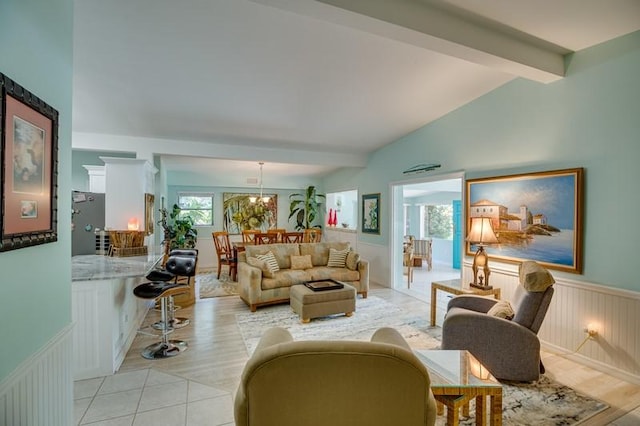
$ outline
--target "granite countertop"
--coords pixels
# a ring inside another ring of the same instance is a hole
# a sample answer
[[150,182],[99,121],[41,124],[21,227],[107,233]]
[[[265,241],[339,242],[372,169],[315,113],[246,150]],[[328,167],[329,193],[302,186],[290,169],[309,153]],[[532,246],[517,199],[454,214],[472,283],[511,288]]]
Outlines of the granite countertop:
[[80,255],[72,257],[72,281],[108,280],[109,279],[145,276],[156,264],[161,259],[162,255],[158,253],[151,253],[145,256],[119,257],[111,257],[100,255]]

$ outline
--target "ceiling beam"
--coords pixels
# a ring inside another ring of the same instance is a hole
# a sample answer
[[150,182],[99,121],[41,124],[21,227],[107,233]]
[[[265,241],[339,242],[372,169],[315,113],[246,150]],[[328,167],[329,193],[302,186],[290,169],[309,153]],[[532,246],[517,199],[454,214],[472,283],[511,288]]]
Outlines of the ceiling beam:
[[231,143],[218,143],[162,139],[130,136],[72,132],[73,149],[96,151],[136,152],[138,157],[152,159],[154,155],[165,155],[184,156],[186,152],[191,156],[203,158],[221,159],[239,161],[262,161],[293,164],[303,164],[331,166],[336,168],[345,167],[366,167],[368,159],[368,154],[341,153],[337,152],[279,148],[235,145]]
[[447,4],[441,1],[424,0],[251,0],[258,3],[363,31],[492,68],[505,73],[544,83],[556,81],[565,75],[564,57],[570,51],[514,29]]

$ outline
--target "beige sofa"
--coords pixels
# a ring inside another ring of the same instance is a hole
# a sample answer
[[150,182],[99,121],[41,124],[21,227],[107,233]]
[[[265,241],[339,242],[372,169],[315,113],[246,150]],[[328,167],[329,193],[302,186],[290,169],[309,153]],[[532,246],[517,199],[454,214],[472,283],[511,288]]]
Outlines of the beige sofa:
[[430,388],[430,377],[427,369],[411,350],[402,336],[393,328],[381,328],[373,334],[370,341],[294,341],[287,330],[276,327],[267,330],[245,366],[234,402],[235,426],[322,426],[326,425],[339,426],[365,425],[370,426],[417,426],[434,425],[436,417],[436,404]]
[[[255,312],[258,306],[288,302],[290,297],[289,291],[291,286],[313,280],[332,279],[349,284],[356,288],[356,292],[366,298],[369,287],[369,266],[368,261],[361,259],[355,251],[351,250],[344,267],[333,267],[328,265],[330,249],[342,251],[350,248],[347,242],[320,242],[318,243],[283,244],[248,245],[238,256],[238,289],[241,299]],[[265,254],[269,252],[273,253],[279,268],[278,272],[272,273],[265,269],[264,264],[257,263],[257,256]],[[298,264],[300,260],[310,260],[311,265]],[[294,264],[292,268],[292,255]]]

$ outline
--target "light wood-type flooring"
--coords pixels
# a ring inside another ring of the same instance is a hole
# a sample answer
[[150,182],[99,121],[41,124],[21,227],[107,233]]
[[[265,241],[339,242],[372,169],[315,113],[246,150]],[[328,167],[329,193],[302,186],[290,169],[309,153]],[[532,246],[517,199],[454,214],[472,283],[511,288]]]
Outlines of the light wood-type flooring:
[[[155,339],[138,334],[118,374],[151,367],[155,369],[176,375],[235,394],[243,366],[249,357],[235,320],[235,314],[247,312],[249,308],[236,296],[197,300],[195,305],[178,311],[178,315],[190,318],[191,324],[173,333],[172,337],[190,342],[188,350],[176,357],[162,360],[146,360],[140,356],[140,351]],[[583,393],[606,402],[611,408],[586,421],[583,425],[604,425],[627,426],[640,424],[640,387],[574,362],[559,354],[543,352],[543,360],[550,377]],[[374,285],[369,293],[401,306],[405,310],[429,315],[428,291],[426,298],[418,298],[406,293]],[[153,323],[159,315],[154,311],[150,311],[145,321]],[[438,325],[442,321],[444,306],[438,306]]]

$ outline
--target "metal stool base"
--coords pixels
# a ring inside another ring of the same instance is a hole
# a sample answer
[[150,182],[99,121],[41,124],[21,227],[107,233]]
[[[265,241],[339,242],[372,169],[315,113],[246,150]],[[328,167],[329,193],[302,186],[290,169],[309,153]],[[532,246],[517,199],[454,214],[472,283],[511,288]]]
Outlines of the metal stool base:
[[[190,319],[181,317],[176,317],[169,321],[169,325],[168,329],[179,329],[186,326],[190,324]],[[160,320],[150,326],[157,330],[164,330],[164,323]]]
[[142,357],[146,359],[160,359],[172,357],[178,355],[182,352],[187,349],[188,343],[184,341],[178,340],[169,340],[168,343],[158,342],[148,346],[141,352]]

